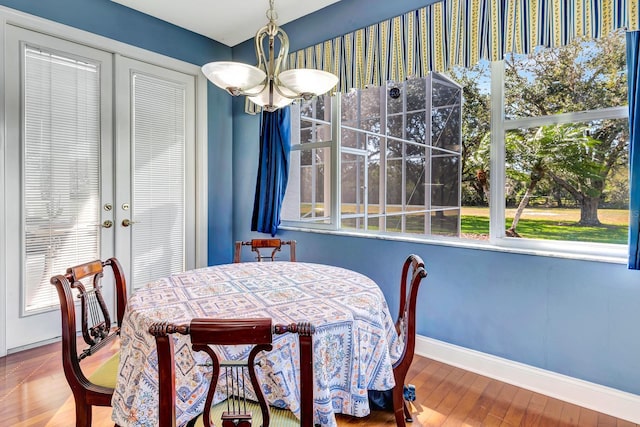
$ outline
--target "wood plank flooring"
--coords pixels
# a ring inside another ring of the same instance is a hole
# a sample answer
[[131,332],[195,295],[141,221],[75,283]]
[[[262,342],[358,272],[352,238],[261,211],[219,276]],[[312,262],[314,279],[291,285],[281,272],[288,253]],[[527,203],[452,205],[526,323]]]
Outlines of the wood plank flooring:
[[[406,381],[415,385],[417,398],[412,408],[414,419],[407,427],[446,426],[495,426],[499,427],[522,426],[640,427],[636,424],[616,418],[507,384],[426,358],[416,356]],[[75,425],[74,402],[62,370],[60,356],[61,347],[59,342],[0,358],[0,426],[32,426],[69,427]],[[339,427],[362,425],[373,427],[396,425],[393,414],[377,411],[365,418],[357,418],[340,415],[338,419]],[[93,427],[113,426],[110,408],[93,408]],[[89,358],[84,363],[88,373],[116,350],[115,346],[108,351]]]

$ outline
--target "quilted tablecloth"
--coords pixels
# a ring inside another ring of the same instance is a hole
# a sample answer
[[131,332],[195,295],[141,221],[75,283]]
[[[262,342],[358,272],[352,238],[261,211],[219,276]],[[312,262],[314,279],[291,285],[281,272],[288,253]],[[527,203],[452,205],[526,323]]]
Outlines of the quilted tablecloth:
[[[121,332],[121,357],[117,382],[113,400],[113,421],[122,426],[157,426],[158,386],[156,340],[147,332],[151,323],[158,321],[185,323],[196,317],[238,318],[243,317],[271,317],[274,324],[309,321],[317,328],[313,338],[314,388],[314,421],[324,426],[337,426],[334,413],[349,414],[360,417],[370,413],[366,390],[388,390],[394,386],[392,363],[399,357],[401,349],[385,298],[376,283],[364,275],[338,267],[309,263],[277,262],[251,262],[214,266],[180,273],[150,283],[139,289],[129,298]],[[178,425],[182,425],[203,411],[205,396],[210,380],[210,373],[205,353],[193,353],[188,337],[175,336],[177,407]],[[263,355],[268,361],[269,371],[266,375],[273,383],[268,388],[267,399],[273,404],[299,413],[299,394],[296,383],[299,372],[297,335],[285,334],[274,336],[273,350]],[[236,348],[219,348],[226,358],[237,358]]]

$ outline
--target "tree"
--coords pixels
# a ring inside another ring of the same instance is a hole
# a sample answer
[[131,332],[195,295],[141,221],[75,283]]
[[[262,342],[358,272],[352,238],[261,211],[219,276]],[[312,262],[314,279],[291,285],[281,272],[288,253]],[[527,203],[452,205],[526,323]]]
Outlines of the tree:
[[[560,113],[588,111],[626,104],[626,87],[624,39],[620,33],[613,34],[594,41],[578,41],[561,48],[543,49],[528,57],[514,56],[505,61],[505,89],[506,113],[507,118],[547,116]],[[626,161],[628,141],[627,125],[625,120],[596,120],[578,124],[591,139],[588,148],[583,145],[566,146],[564,155],[548,165],[546,172],[551,180],[570,194],[581,207],[580,225],[600,225],[597,214],[606,186],[606,182]]]
[[465,200],[462,204],[476,205],[489,204],[489,161],[490,139],[490,118],[491,102],[489,93],[481,91],[481,80],[487,76],[487,63],[479,63],[470,69],[458,68],[452,70],[448,73],[451,78],[463,86],[463,95],[464,103],[462,111],[462,184],[471,188],[476,196],[471,200]]
[[536,188],[546,175],[553,175],[553,170],[567,168],[578,171],[581,176],[592,176],[599,166],[595,161],[590,161],[579,153],[591,151],[597,141],[585,135],[585,127],[572,124],[542,126],[534,132],[526,131],[514,131],[507,133],[505,142],[506,152],[507,174],[511,177],[526,183],[526,190],[517,208],[511,226],[505,233],[511,237],[519,237],[516,230],[520,218]]

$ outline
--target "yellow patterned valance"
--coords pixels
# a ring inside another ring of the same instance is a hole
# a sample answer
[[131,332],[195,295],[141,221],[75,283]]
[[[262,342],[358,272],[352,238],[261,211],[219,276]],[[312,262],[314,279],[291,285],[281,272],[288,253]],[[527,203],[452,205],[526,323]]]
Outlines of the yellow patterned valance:
[[[596,38],[620,28],[631,30],[640,29],[639,0],[442,0],[433,4],[297,51],[289,54],[287,68],[312,68],[332,72],[340,78],[336,91],[345,92],[353,88],[363,88],[369,85],[381,86],[388,81],[400,81],[411,76],[424,77],[431,71],[445,71],[456,66],[471,67],[482,59],[491,61],[502,60],[506,52],[531,53],[536,46],[555,47],[564,45],[579,37]],[[247,100],[246,111],[254,114],[260,108]]]
[[371,85],[379,86],[388,81],[398,81],[410,76],[424,77],[429,71],[444,71],[455,66],[471,67],[482,59],[493,61],[502,59],[506,52],[529,53],[537,46],[555,47],[567,44],[577,37],[597,38],[617,28],[640,29],[639,0],[443,0],[419,9],[289,54],[287,68],[314,68],[332,72],[340,78],[337,90],[342,92]]

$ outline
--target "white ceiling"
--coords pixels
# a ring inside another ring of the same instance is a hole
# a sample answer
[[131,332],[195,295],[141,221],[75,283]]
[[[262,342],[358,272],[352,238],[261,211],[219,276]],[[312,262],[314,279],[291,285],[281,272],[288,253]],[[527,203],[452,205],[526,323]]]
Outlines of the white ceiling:
[[[268,0],[144,0],[111,0],[123,5],[203,35],[231,47],[254,37],[256,32],[269,21],[265,14],[270,5]],[[274,6],[278,16],[277,25],[282,25],[334,3],[340,0],[275,0]]]

